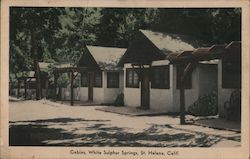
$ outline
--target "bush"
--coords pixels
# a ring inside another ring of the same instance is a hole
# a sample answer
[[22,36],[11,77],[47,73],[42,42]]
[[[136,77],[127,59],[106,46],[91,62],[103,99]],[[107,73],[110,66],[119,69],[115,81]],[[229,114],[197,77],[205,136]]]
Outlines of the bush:
[[116,97],[116,100],[114,102],[114,106],[124,106],[124,95],[125,94],[121,93]]
[[226,101],[224,104],[224,108],[226,113],[225,116],[226,114],[226,118],[227,120],[236,121],[240,121],[241,119],[241,92],[240,90],[236,90],[231,93],[229,101]]
[[217,93],[213,92],[215,93],[208,94],[198,98],[198,100],[188,107],[188,113],[195,116],[206,116],[217,115],[218,111],[218,98]]

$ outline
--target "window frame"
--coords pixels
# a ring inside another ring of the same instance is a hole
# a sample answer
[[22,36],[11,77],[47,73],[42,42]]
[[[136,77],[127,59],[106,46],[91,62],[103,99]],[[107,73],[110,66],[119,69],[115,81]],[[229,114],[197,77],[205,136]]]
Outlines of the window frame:
[[[107,88],[120,88],[120,72],[107,72]],[[115,80],[114,84],[113,85],[111,83],[112,83],[114,82],[112,82],[110,83],[111,77],[112,78],[116,79]]]
[[[150,71],[151,79],[150,77],[151,84],[151,88],[154,89],[170,89],[170,69],[169,65],[162,65],[160,66],[152,66]],[[162,73],[163,74],[164,74],[163,78],[159,78],[159,84],[156,83],[154,77],[155,77],[154,72],[155,71],[157,70],[159,74],[160,72],[160,77]]]
[[[81,87],[88,87],[89,84],[88,77],[89,79],[88,72],[81,72]],[[83,85],[83,79],[84,75],[86,78],[86,83],[87,84]]]
[[[138,73],[135,71],[139,69],[137,68],[126,68],[126,88],[139,88],[139,83],[140,81]],[[132,83],[129,83],[129,79],[127,78],[129,78],[128,73],[131,72],[132,72]],[[138,77],[138,81],[136,83],[135,81],[135,77],[134,79],[135,75],[136,73]]]
[[[94,87],[99,88],[101,88],[103,84],[102,85],[103,81],[102,76],[102,71],[97,71],[99,72],[94,72]],[[97,85],[96,80],[97,74],[100,74],[100,85]]]

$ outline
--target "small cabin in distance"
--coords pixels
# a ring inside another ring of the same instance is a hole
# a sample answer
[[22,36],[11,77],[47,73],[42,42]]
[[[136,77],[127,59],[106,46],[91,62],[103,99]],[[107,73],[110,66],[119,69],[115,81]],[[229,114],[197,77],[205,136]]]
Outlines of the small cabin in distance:
[[86,46],[85,52],[82,55],[78,62],[77,67],[82,67],[86,68],[86,71],[81,72],[81,79],[80,94],[80,98],[79,96],[80,101],[91,101],[95,103],[113,103],[118,95],[123,92],[124,84],[124,75],[122,67],[118,67],[117,65],[119,61],[124,54],[127,49],[121,48],[108,47],[94,46]]

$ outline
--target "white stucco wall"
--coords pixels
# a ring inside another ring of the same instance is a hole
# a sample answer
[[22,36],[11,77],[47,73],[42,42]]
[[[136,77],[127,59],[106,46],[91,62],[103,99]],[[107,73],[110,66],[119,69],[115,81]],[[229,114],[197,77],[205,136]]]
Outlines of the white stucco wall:
[[[102,88],[94,87],[93,90],[93,102],[98,103],[103,103],[104,101],[104,89]],[[80,89],[79,99],[84,102],[88,101],[88,87],[82,87],[78,88]]]
[[[151,88],[151,82],[150,85],[150,109],[154,110],[158,110],[166,112],[167,111],[171,112],[173,108],[172,100],[173,98],[172,88],[173,78],[172,71],[173,73],[173,68],[174,67],[170,66],[170,89],[159,89]],[[124,99],[125,105],[129,106],[133,106],[136,107],[141,105],[141,85],[139,81],[139,88],[126,88],[125,83],[124,86]],[[160,60],[158,61],[154,61],[152,64],[153,66],[166,65],[170,63],[166,60]],[[124,72],[127,70],[125,69],[127,68],[132,68],[131,65],[132,64],[125,64],[124,67]],[[126,79],[125,72],[124,75],[124,82]]]
[[[197,100],[199,96],[203,95],[217,89],[217,65],[199,64],[194,70],[192,74],[192,89],[185,89],[185,103],[186,109]],[[176,66],[170,65],[170,89],[160,89],[150,88],[150,109],[171,112],[179,112],[180,104],[180,94],[179,89],[176,88],[177,78],[176,73]],[[140,106],[141,93],[140,88],[127,88],[124,85],[124,100],[126,105],[131,106]],[[153,61],[152,66],[166,65],[170,63],[166,60],[162,60],[158,61]],[[124,64],[124,73],[126,68],[131,68],[131,64]],[[126,78],[124,75],[124,82]]]
[[[159,89],[151,88],[150,91],[150,109],[162,111],[167,112],[172,112],[174,111],[173,102],[173,79],[174,81],[173,74],[173,65],[170,65],[170,88],[168,89]],[[165,65],[169,63],[167,60],[160,60],[162,61],[153,62],[153,66],[161,65]]]
[[105,79],[103,87],[104,89],[104,103],[113,103],[118,95],[119,94],[123,92],[124,82],[124,76],[123,71],[119,71],[119,88],[107,88],[107,71],[104,72],[104,77]]
[[[107,88],[107,71],[103,71],[102,74],[102,87],[94,87],[93,90],[93,102],[98,103],[112,103],[114,102],[116,98],[119,93],[123,92],[124,83],[123,76],[123,71],[118,71],[120,72],[119,81],[120,88]],[[80,100],[83,101],[87,101],[88,99],[88,87],[80,87]]]
[[124,102],[126,106],[129,106],[136,107],[140,106],[140,101],[141,93],[140,88],[124,88]]
[[93,102],[96,103],[104,103],[104,89],[103,88],[95,87],[93,89]]
[[140,96],[141,98],[140,82],[139,84],[139,88],[127,88],[126,85],[126,68],[132,68],[131,65],[132,64],[125,64],[124,67],[124,102],[126,106],[129,106],[136,107],[140,106],[141,101]]
[[[197,67],[193,70],[192,77],[192,88],[190,89],[185,89],[185,109],[187,110],[189,106],[195,102],[198,98],[199,94],[199,70]],[[180,93],[179,89],[176,88],[176,82],[177,84],[176,78],[177,80],[176,71],[176,66],[173,66],[174,77],[173,84],[174,89],[173,90],[173,112],[179,112],[180,108]]]
[[88,87],[80,87],[80,96],[79,94],[80,98],[80,101],[87,101],[88,99]]
[[[168,89],[160,89],[150,88],[150,109],[154,110],[158,110],[166,112],[178,112],[179,110],[179,90],[176,89],[176,66],[170,65],[170,88]],[[189,89],[185,90],[186,108],[190,105],[195,101],[197,100],[198,96],[198,82],[199,78],[197,69],[195,69],[193,74],[192,81],[192,89]],[[128,88],[124,87],[124,94],[125,104],[129,106],[140,106],[141,94],[140,88]],[[153,66],[166,65],[170,63],[166,60],[162,60],[160,61],[154,61],[152,65]],[[131,64],[125,64],[124,68],[124,72],[126,68],[131,68]],[[126,77],[124,77],[125,81]]]
[[[70,92],[70,87],[66,87],[68,88],[62,88],[61,97],[62,100],[70,100],[71,97]],[[74,88],[74,100],[80,100],[80,88]]]

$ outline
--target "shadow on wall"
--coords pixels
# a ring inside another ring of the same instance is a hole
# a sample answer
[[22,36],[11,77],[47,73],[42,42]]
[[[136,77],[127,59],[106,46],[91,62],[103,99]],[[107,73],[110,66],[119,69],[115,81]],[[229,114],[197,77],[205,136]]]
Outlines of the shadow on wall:
[[[60,118],[55,119],[31,121],[13,122],[10,123],[10,127],[9,140],[10,146],[90,146],[101,147],[105,146],[120,147],[118,146],[139,147],[209,147],[221,140],[222,138],[218,136],[213,136],[198,132],[189,132],[176,129],[169,125],[152,125],[148,128],[140,132],[135,132],[128,128],[122,128],[113,126],[108,123],[108,120],[86,120],[82,119]],[[58,127],[52,129],[53,125]],[[238,139],[230,139],[233,140],[240,140]],[[58,126],[61,126],[59,129]]]

